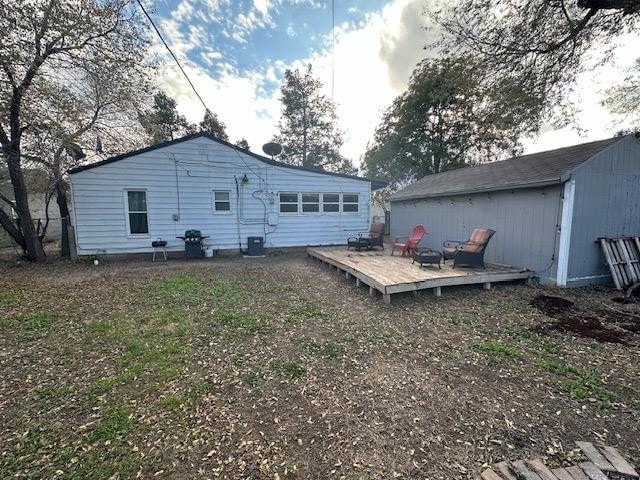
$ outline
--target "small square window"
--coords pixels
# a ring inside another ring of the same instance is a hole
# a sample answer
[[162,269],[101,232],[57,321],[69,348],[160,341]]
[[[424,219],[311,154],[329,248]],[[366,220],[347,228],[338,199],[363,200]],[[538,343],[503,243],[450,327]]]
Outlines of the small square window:
[[343,200],[342,211],[348,213],[357,213],[359,210],[358,198],[358,194],[348,194],[344,193],[343,196]]
[[339,213],[340,209],[340,195],[331,193],[324,193],[322,196],[322,203],[323,207],[322,208],[323,212],[330,213]]
[[298,213],[298,193],[279,193],[280,207],[280,213]]
[[316,194],[302,193],[302,211],[305,213],[314,213],[320,211],[320,195]]
[[228,213],[231,211],[230,196],[230,191],[213,191],[213,197],[214,211],[217,212]]

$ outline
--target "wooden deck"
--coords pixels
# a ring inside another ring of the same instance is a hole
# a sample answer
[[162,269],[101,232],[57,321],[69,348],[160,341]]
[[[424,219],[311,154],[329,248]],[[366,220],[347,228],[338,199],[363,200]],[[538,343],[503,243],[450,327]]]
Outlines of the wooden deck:
[[397,253],[392,257],[388,251],[370,251],[358,252],[341,247],[312,247],[307,249],[308,256],[334,267],[340,272],[344,272],[347,278],[355,277],[357,285],[363,283],[369,287],[372,297],[377,291],[382,294],[385,302],[390,303],[392,294],[404,292],[415,292],[427,289],[433,289],[435,295],[440,296],[442,287],[459,285],[482,284],[485,289],[490,289],[492,283],[528,279],[532,275],[531,271],[515,268],[488,264],[485,269],[459,268],[453,269],[449,262],[440,269],[436,265],[420,267],[412,262],[410,258],[402,257]]

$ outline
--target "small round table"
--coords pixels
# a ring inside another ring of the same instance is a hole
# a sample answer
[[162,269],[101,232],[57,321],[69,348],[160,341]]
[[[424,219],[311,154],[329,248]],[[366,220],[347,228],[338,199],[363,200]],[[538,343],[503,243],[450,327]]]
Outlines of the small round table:
[[412,263],[419,263],[421,268],[424,264],[437,264],[440,270],[441,268],[442,253],[441,252],[429,249],[417,249],[412,251]]

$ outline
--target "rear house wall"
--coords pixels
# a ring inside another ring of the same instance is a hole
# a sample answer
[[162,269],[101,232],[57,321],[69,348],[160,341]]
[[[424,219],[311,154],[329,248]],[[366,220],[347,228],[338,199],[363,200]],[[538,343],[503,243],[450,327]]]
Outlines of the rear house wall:
[[[239,239],[245,249],[247,236],[263,236],[267,247],[344,244],[348,237],[369,229],[370,182],[271,165],[205,137],[199,137],[135,155],[71,175],[78,254],[147,252],[151,250],[151,241],[160,238],[168,241],[168,250],[184,249],[183,241],[175,238],[189,229],[198,229],[210,237],[204,243],[218,249],[237,249]],[[341,193],[357,193],[359,201],[359,213],[279,213],[278,192]],[[126,189],[141,189],[147,192],[149,235],[129,235],[127,229]],[[230,212],[214,212],[212,191],[229,192],[231,204]],[[241,195],[237,196],[235,177],[239,180],[246,174],[248,182],[238,184]],[[266,225],[268,215],[278,225]]]

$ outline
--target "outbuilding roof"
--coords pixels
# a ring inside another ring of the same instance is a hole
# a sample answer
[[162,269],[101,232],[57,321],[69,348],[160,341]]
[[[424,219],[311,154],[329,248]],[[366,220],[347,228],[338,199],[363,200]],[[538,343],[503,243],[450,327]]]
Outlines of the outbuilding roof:
[[572,170],[609,146],[621,140],[622,136],[591,142],[547,151],[515,157],[506,160],[466,167],[427,176],[392,195],[391,201],[397,201],[433,197],[535,187],[564,183]]
[[330,172],[323,170],[288,164],[270,159],[233,144],[220,139],[213,135],[205,132],[199,132],[176,139],[159,143],[140,149],[105,159],[101,161],[76,167],[68,170],[68,174],[74,174],[108,164],[136,155],[149,152],[157,149],[191,140],[197,138],[204,137],[216,142],[253,157],[263,162],[274,166],[306,171],[357,180],[371,182],[371,187],[373,190],[385,187],[388,182],[335,172]]

